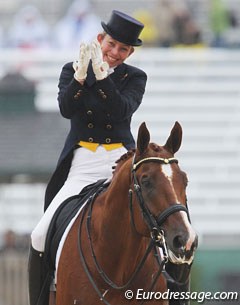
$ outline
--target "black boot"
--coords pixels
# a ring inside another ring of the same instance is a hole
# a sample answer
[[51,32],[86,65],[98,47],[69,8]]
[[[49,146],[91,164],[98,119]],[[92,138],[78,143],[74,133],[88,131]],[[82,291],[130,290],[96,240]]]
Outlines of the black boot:
[[44,260],[43,253],[41,252],[36,251],[33,247],[30,248],[29,261],[28,269],[29,275],[29,299],[30,305],[48,305],[49,303],[49,290],[51,278],[49,276]]
[[[189,292],[190,290],[190,275],[191,265],[185,264],[174,264],[170,262],[169,261],[166,265],[167,279],[167,285],[170,292],[175,292],[182,293]],[[179,297],[169,299],[169,305],[189,305],[191,300],[187,299],[182,299],[180,293]]]

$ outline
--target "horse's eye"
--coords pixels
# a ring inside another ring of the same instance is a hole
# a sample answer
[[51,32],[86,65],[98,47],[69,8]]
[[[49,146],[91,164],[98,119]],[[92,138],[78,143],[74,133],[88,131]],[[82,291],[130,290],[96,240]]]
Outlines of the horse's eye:
[[144,174],[141,178],[141,186],[147,188],[149,188],[151,186],[151,182],[149,176],[145,175]]

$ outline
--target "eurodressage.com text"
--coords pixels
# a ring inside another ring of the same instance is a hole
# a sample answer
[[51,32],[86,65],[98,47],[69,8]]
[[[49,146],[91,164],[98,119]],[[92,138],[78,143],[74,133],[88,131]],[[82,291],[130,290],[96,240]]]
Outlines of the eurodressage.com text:
[[140,300],[168,300],[172,299],[179,300],[194,300],[198,302],[198,303],[202,303],[207,300],[229,300],[234,301],[239,299],[239,297],[240,293],[236,292],[175,292],[168,290],[162,293],[160,292],[146,292],[142,289],[138,289],[135,296],[132,290],[129,290],[125,291],[125,298],[129,300],[133,299]]

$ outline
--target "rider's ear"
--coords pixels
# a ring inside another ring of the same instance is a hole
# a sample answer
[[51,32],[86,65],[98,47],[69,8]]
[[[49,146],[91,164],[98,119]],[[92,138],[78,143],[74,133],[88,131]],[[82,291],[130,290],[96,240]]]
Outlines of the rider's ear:
[[164,148],[173,154],[178,151],[181,145],[182,139],[182,129],[181,125],[177,122],[175,122],[175,124],[172,129],[169,137],[167,140],[165,146],[164,144]]
[[138,132],[137,144],[137,148],[141,156],[146,150],[150,141],[150,135],[145,123],[144,121],[140,126]]

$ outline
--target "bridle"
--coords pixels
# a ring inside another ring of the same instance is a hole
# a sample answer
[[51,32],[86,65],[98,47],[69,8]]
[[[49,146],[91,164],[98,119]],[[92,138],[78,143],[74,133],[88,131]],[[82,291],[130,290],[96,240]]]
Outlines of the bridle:
[[[188,209],[183,204],[173,204],[156,217],[151,213],[147,206],[146,206],[136,174],[137,169],[144,163],[153,162],[164,164],[178,163],[177,159],[171,158],[166,159],[157,157],[151,157],[145,158],[135,163],[135,154],[132,160],[132,165],[131,170],[134,188],[129,190],[129,204],[132,224],[136,231],[136,228],[134,223],[132,194],[135,193],[138,200],[137,200],[144,219],[150,231],[151,239],[143,257],[130,278],[125,284],[119,286],[110,279],[98,263],[94,250],[91,235],[91,220],[94,201],[97,196],[101,191],[100,190],[87,201],[90,203],[85,205],[80,221],[78,237],[78,248],[83,267],[89,279],[100,299],[105,305],[111,305],[105,298],[105,297],[97,286],[90,271],[83,253],[81,238],[81,231],[85,215],[87,214],[87,218],[86,226],[87,234],[90,245],[91,254],[96,268],[103,281],[113,289],[122,290],[130,286],[144,265],[144,264],[152,250],[154,251],[154,255],[159,265],[159,269],[152,282],[148,290],[150,292],[154,287],[168,260],[168,254],[163,230],[161,226],[170,215],[179,211],[185,211],[189,219]],[[144,300],[141,304],[145,302]]]
[[146,163],[153,162],[161,164],[167,164],[178,163],[178,160],[175,158],[170,158],[150,157],[142,159],[136,163],[135,161],[136,155],[133,156],[131,172],[132,172],[133,184],[133,191],[130,187],[129,192],[129,203],[131,214],[131,220],[132,224],[136,230],[133,213],[132,196],[135,192],[137,199],[144,220],[146,223],[150,231],[151,237],[155,242],[157,246],[161,247],[163,251],[165,259],[168,260],[168,255],[167,253],[163,229],[161,227],[168,217],[173,214],[179,211],[183,211],[186,212],[190,222],[190,218],[188,210],[183,204],[174,203],[157,216],[153,215],[145,204],[144,200],[136,173],[137,169],[143,164]]

